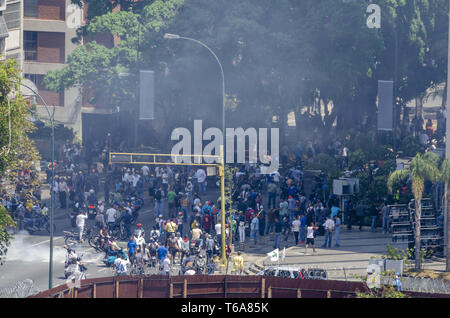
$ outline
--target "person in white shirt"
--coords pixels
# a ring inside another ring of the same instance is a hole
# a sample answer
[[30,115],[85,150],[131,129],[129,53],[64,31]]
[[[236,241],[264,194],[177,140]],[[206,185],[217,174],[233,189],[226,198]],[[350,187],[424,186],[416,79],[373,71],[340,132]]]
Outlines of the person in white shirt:
[[299,236],[301,223],[298,216],[297,215],[292,223],[292,231],[294,235],[295,241],[295,245],[298,245],[298,238]]
[[111,227],[116,221],[117,215],[117,211],[113,206],[106,211],[107,220],[108,227]]
[[170,274],[170,266],[171,262],[169,257],[166,257],[163,262],[163,268],[164,272],[168,277]]
[[128,271],[128,266],[130,263],[128,259],[125,259],[125,257],[121,258],[118,259],[120,259],[119,268],[117,272],[118,276],[126,276]]
[[339,242],[339,236],[340,232],[341,220],[338,215],[334,218],[335,226],[334,230],[335,234],[335,247],[340,247]]
[[76,224],[78,228],[79,232],[79,239],[81,243],[83,239],[83,233],[85,225],[85,221],[88,217],[87,216],[87,212],[83,212],[78,215],[76,219]]
[[141,168],[142,172],[142,173],[144,177],[149,175],[150,168],[149,170],[148,166],[144,166]]
[[245,219],[243,218],[242,217],[239,221],[239,242],[242,244],[246,243],[245,242]]
[[215,228],[216,238],[220,246],[221,240],[221,223],[219,222],[215,224]]
[[140,178],[139,174],[136,174],[136,173],[132,175],[132,184],[135,189],[136,185]]
[[331,217],[332,216],[327,216],[327,220],[326,221],[323,225],[325,229],[325,241],[323,245],[321,246],[325,249],[328,244],[328,248],[331,248],[332,234],[334,230],[335,226],[335,223]]
[[313,252],[314,254],[315,252],[314,233],[318,228],[316,227],[314,223],[311,223],[310,226],[307,227],[307,237],[305,247],[305,255],[307,254],[307,250],[310,244],[311,246],[312,244]]
[[202,169],[201,168],[197,170],[196,175],[197,180],[199,189],[199,194],[201,195],[206,193],[206,172]]

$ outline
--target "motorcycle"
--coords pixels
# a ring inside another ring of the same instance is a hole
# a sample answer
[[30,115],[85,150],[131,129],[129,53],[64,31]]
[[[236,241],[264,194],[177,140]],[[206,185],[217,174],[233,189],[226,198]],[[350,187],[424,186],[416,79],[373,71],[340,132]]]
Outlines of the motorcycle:
[[[48,216],[39,216],[41,217],[25,218],[24,221],[24,229],[30,233],[31,235],[32,233],[41,231],[46,230],[50,233],[50,224]],[[56,226],[57,225],[53,224],[53,232],[57,231],[56,230]]]
[[108,253],[105,253],[105,256],[103,260],[104,264],[108,267],[111,267],[114,263],[119,254],[126,258],[126,254],[124,250],[122,248],[121,250]]
[[68,247],[75,245],[79,243],[79,233],[70,231],[63,231],[65,241],[65,245],[70,246]]
[[201,251],[202,247],[202,240],[200,239],[201,240],[191,241],[190,250],[191,248],[191,255],[199,255]]
[[195,259],[194,264],[194,269],[196,273],[200,275],[204,273],[206,264],[204,257],[202,255],[198,255]]
[[110,233],[113,238],[121,240],[126,240],[129,238],[124,224],[121,220],[122,219],[118,219],[111,227],[109,230],[110,230]]
[[89,204],[87,207],[88,214],[88,218],[90,219],[94,219],[97,213],[97,205],[95,204]]

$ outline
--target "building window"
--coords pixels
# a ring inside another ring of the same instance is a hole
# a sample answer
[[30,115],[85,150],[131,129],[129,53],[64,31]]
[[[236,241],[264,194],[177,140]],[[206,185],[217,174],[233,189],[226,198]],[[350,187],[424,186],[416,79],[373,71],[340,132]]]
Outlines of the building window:
[[24,17],[29,18],[38,18],[38,0],[24,0]]
[[24,48],[25,60],[28,61],[36,61],[37,59],[37,32],[29,31],[25,31],[24,34]]
[[[64,89],[59,92],[55,92],[47,90],[43,83],[44,75],[40,74],[33,74],[27,73],[23,75],[27,79],[31,81],[35,84],[39,94],[45,100],[48,105],[64,106]],[[38,105],[42,105],[42,100],[36,97],[35,100]]]

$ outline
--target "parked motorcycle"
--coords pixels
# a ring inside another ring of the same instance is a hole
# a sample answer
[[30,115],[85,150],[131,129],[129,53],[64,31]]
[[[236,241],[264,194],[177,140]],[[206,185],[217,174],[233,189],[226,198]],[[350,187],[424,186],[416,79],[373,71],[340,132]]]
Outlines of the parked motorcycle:
[[78,232],[70,231],[63,231],[65,242],[66,245],[70,247],[79,243],[79,234]]
[[[50,224],[48,216],[42,216],[38,217],[30,218],[25,218],[24,221],[24,226],[23,226],[25,230],[32,234],[35,232],[37,232],[45,230],[50,233]],[[57,231],[56,230],[56,226],[57,225],[53,224],[53,232]]]
[[97,204],[89,204],[87,207],[88,214],[88,218],[91,219],[95,219],[95,218],[97,214]]

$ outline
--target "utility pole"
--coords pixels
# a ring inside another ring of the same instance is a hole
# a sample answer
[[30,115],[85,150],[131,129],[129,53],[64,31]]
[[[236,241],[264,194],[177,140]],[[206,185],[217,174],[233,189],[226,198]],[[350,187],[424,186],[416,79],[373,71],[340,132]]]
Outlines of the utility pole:
[[[450,120],[447,118],[450,114],[450,52],[450,1],[449,3],[449,27],[448,58],[448,62],[447,85],[447,91],[446,114],[446,141],[445,158],[448,159],[450,158]],[[445,190],[445,201],[444,208],[445,206],[444,219],[444,252],[446,259],[446,272],[450,272],[450,246],[449,242],[450,234],[449,236],[450,224],[450,220],[448,207],[447,184]]]

